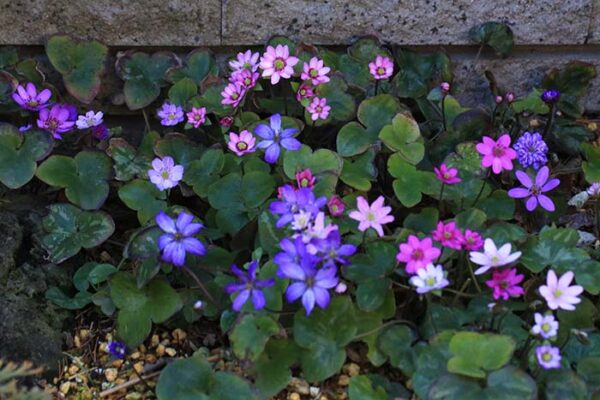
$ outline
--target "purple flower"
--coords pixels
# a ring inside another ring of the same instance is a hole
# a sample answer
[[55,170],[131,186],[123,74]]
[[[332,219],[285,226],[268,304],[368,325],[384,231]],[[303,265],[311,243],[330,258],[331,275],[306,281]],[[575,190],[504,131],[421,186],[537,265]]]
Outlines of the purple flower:
[[270,119],[270,126],[263,124],[258,125],[253,132],[264,140],[257,145],[258,148],[266,149],[265,154],[265,159],[267,162],[272,164],[277,162],[280,154],[280,146],[290,151],[295,151],[300,149],[301,143],[296,139],[292,137],[299,130],[295,128],[281,129],[281,118],[280,114],[273,114]]
[[105,124],[103,123],[102,123],[98,125],[91,128],[91,130],[92,136],[98,140],[103,140],[108,138],[109,136],[109,131]]
[[552,89],[550,90],[546,90],[542,93],[541,98],[545,103],[549,103],[549,104],[558,102],[560,98],[560,91]]
[[107,352],[113,356],[119,359],[123,359],[125,358],[126,350],[124,343],[117,341],[109,341],[107,345]]
[[322,259],[325,263],[325,265],[335,265],[336,263],[340,265],[348,265],[349,261],[345,258],[352,256],[357,250],[356,246],[349,244],[343,244],[341,240],[341,235],[337,229],[330,232],[328,236],[324,239],[316,239],[312,241],[313,246],[317,249],[317,254],[322,255]]
[[253,88],[256,84],[260,76],[259,72],[252,72],[247,69],[242,69],[232,73],[230,77],[230,83],[238,83],[242,85],[246,90]]
[[233,310],[240,311],[249,298],[252,298],[252,302],[256,310],[260,310],[265,307],[266,301],[262,289],[275,285],[275,279],[258,280],[256,274],[257,276],[258,265],[257,261],[252,261],[249,266],[247,272],[243,271],[235,265],[231,265],[231,270],[239,279],[241,283],[235,283],[229,284],[225,287],[225,291],[229,294],[238,293],[233,303]]
[[199,232],[204,226],[200,223],[192,223],[194,216],[185,212],[181,212],[176,221],[168,216],[167,214],[161,211],[155,218],[158,226],[166,233],[159,237],[158,243],[159,248],[162,252],[162,261],[169,262],[178,267],[184,266],[186,256],[186,252],[200,256],[206,253],[205,247],[202,242],[192,236]]
[[534,183],[531,179],[524,171],[516,171],[516,177],[524,187],[511,189],[508,191],[508,195],[513,198],[527,198],[526,204],[526,208],[528,211],[532,211],[539,205],[546,210],[551,212],[555,210],[555,206],[552,200],[542,193],[550,191],[559,185],[560,181],[555,178],[548,181],[549,173],[549,168],[544,165],[538,172]]
[[260,55],[258,52],[253,54],[251,50],[246,50],[246,52],[242,52],[238,53],[235,60],[228,61],[230,68],[234,71],[244,70],[245,69],[250,70],[253,72],[257,71],[258,67],[258,62]]
[[309,252],[305,245],[301,236],[298,236],[293,240],[285,238],[280,241],[280,246],[283,251],[278,253],[273,257],[273,262],[280,267],[277,272],[277,276],[283,279],[287,276],[283,272],[285,268],[288,268],[288,264],[299,265],[301,260],[305,259],[308,261],[316,264],[319,260],[319,258]]
[[22,108],[33,111],[37,111],[47,106],[49,104],[46,104],[53,94],[49,89],[45,89],[38,93],[36,87],[33,83],[30,82],[26,84],[25,89],[22,85],[18,85],[16,91],[12,96],[13,100]]
[[547,163],[547,157],[548,147],[541,135],[537,132],[532,133],[528,132],[525,132],[516,142],[513,146],[513,148],[517,153],[518,160],[522,167],[526,168],[531,166],[536,170]]
[[560,348],[549,345],[537,346],[535,351],[538,362],[541,367],[545,369],[549,369],[560,368],[560,363],[561,359],[560,352]]
[[[55,139],[62,139],[62,133],[72,130],[75,123],[73,116],[73,106],[56,104],[49,111],[46,107],[40,110],[37,121],[37,126],[50,132]],[[76,110],[75,112],[75,119],[76,117]]]
[[20,127],[19,126],[19,131],[21,132],[25,132],[31,129],[32,128],[32,124],[26,124],[28,125],[24,125]]
[[161,119],[161,125],[166,126],[173,126],[178,124],[184,121],[184,113],[181,107],[171,103],[165,102],[157,112],[158,117]]
[[271,203],[269,207],[270,212],[281,216],[276,223],[276,227],[280,228],[288,224],[294,220],[294,215],[303,211],[309,213],[313,216],[316,216],[321,208],[325,205],[327,201],[326,197],[315,198],[315,196],[311,189],[307,188],[294,189],[291,185],[285,185],[280,191],[282,199]]

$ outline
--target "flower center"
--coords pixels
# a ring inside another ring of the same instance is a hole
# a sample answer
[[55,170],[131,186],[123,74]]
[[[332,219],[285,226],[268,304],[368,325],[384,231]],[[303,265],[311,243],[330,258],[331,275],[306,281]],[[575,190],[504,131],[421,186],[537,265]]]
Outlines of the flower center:
[[443,233],[443,235],[445,239],[451,239],[452,237],[452,233],[447,231]]
[[176,241],[180,241],[184,238],[182,234],[178,232],[174,234],[174,240]]
[[315,78],[316,77],[318,76],[318,71],[314,69],[311,69],[309,73],[311,77]]
[[248,147],[247,143],[243,142],[239,142],[236,144],[236,148],[239,150],[246,150]]
[[168,119],[171,120],[175,119],[175,115],[172,113],[168,115]]
[[536,185],[532,185],[530,189],[531,194],[535,196],[541,194],[541,187],[540,187]]
[[33,99],[29,101],[28,104],[31,107],[35,107],[39,105],[38,101]]
[[306,178],[302,178],[300,182],[300,185],[303,187],[308,187],[309,183],[308,179]]
[[492,152],[494,157],[501,157],[504,155],[505,151],[504,147],[496,145],[493,149]]
[[550,331],[550,325],[548,323],[544,323],[541,327],[542,331],[546,332],[546,333]]
[[544,354],[543,352],[542,359],[543,361],[548,362],[552,360],[552,355],[550,353],[546,352]]
[[300,89],[300,92],[301,96],[305,96],[306,94],[306,89]]
[[508,282],[504,281],[502,281],[499,286],[503,289],[506,289],[508,286]]
[[378,67],[376,72],[377,72],[378,75],[385,75],[385,68],[381,67]]
[[47,120],[46,124],[47,126],[50,131],[55,131],[58,127],[59,125],[57,120],[53,118],[51,118]]
[[496,256],[492,256],[491,259],[492,263],[494,263],[494,264],[499,262],[500,261],[498,256],[494,255]]
[[307,278],[305,283],[307,287],[311,287],[314,286],[315,282],[315,281],[314,277],[309,277]]
[[248,84],[249,86],[252,82],[250,78],[245,78],[244,80],[244,84],[248,86]]
[[275,69],[278,71],[282,70],[286,65],[285,61],[283,59],[279,58],[275,60],[274,65]]
[[412,254],[412,258],[415,260],[421,260],[423,257],[423,251],[420,249],[415,249]]
[[562,296],[562,291],[559,289],[558,289],[553,292],[555,293],[553,293],[556,298],[558,298]]
[[196,121],[200,121],[202,117],[200,116],[202,115],[197,114],[194,116],[194,120]]
[[323,112],[322,111],[322,107],[321,106],[317,106],[316,108],[316,112],[319,113]]
[[446,179],[450,179],[450,174],[447,172],[443,174],[443,177]]
[[248,62],[246,62],[243,67],[246,69],[251,69],[252,65]]
[[370,211],[369,211],[366,216],[367,220],[370,221],[375,221],[376,219],[376,217],[374,213]]
[[239,95],[238,93],[233,93],[231,96],[232,99],[234,100],[238,99]]
[[426,285],[429,286],[434,286],[435,282],[435,278],[433,277],[428,277],[426,280]]
[[169,172],[165,170],[165,172],[164,170],[161,174],[161,177],[164,179],[169,179],[170,174],[169,173]]

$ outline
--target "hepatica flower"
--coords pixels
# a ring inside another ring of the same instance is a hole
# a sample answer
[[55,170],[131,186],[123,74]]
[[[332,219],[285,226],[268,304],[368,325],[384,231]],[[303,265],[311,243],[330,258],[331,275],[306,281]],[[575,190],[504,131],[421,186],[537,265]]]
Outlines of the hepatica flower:
[[238,83],[243,86],[247,90],[253,88],[256,84],[260,76],[258,72],[253,72],[247,69],[243,69],[233,73],[230,78],[231,83]]
[[242,156],[255,151],[255,147],[256,139],[249,131],[243,130],[239,135],[233,132],[229,132],[229,137],[228,148],[238,156]]
[[552,90],[546,90],[542,93],[541,98],[543,102],[550,104],[558,102],[560,98],[560,91],[551,89]]
[[470,251],[476,251],[482,248],[484,243],[483,239],[479,233],[466,229],[462,237],[462,245],[463,249]]
[[568,271],[559,278],[553,270],[548,270],[546,285],[540,286],[539,291],[546,301],[549,308],[553,310],[560,309],[571,311],[576,309],[575,304],[581,303],[581,299],[578,297],[583,291],[583,287],[578,285],[570,286],[574,276],[573,271]]
[[293,283],[288,286],[286,293],[286,300],[291,303],[300,298],[306,311],[306,315],[310,315],[314,308],[315,304],[324,309],[330,304],[330,296],[329,289],[335,288],[339,282],[336,269],[333,265],[321,268],[317,268],[313,257],[303,257],[298,264],[288,264],[282,269],[283,275],[287,278],[291,279]]
[[349,261],[345,258],[352,256],[356,252],[357,247],[351,244],[346,244],[342,243],[341,236],[338,230],[336,229],[330,232],[325,239],[317,239],[312,242],[319,255],[321,255],[325,265],[348,265]]
[[555,210],[555,206],[552,200],[543,193],[545,193],[557,187],[560,183],[559,179],[556,178],[548,180],[549,176],[549,168],[545,165],[537,173],[535,181],[532,181],[528,174],[522,171],[516,171],[516,177],[523,186],[524,187],[510,189],[507,194],[513,198],[526,198],[526,209],[529,211],[533,211],[539,205],[546,210],[551,212]]
[[589,196],[600,197],[600,182],[595,182],[586,190]]
[[233,310],[240,311],[246,302],[251,299],[255,310],[260,310],[264,308],[266,304],[266,301],[262,290],[275,284],[275,279],[269,279],[261,280],[257,279],[258,265],[258,261],[252,261],[249,266],[247,272],[242,270],[235,265],[230,266],[232,271],[239,279],[239,283],[233,283],[226,285],[225,290],[228,294],[238,293],[233,302]]
[[227,128],[231,126],[233,124],[234,120],[235,119],[231,116],[223,116],[219,121],[220,126]]
[[445,224],[440,220],[432,234],[433,239],[441,243],[443,246],[457,250],[460,250],[462,247],[463,238],[461,232],[456,226],[456,222],[452,221]]
[[91,128],[102,124],[103,120],[103,112],[99,111],[100,112],[89,111],[84,115],[79,115],[76,124],[77,128],[81,130]]
[[497,248],[493,240],[489,238],[484,240],[484,251],[482,252],[471,251],[469,254],[472,262],[481,266],[474,273],[477,275],[487,272],[489,269],[504,266],[512,263],[520,257],[522,253],[518,251],[511,254],[511,244],[507,243],[499,248]]
[[342,200],[338,195],[334,195],[327,201],[327,205],[330,215],[333,217],[341,217],[344,213],[345,209],[345,205]]
[[394,68],[393,61],[388,57],[384,57],[378,54],[375,59],[368,65],[370,73],[374,79],[379,80],[387,79],[392,76]]
[[416,269],[416,275],[412,276],[409,281],[411,285],[415,286],[417,293],[422,294],[441,289],[449,285],[449,281],[446,279],[446,275],[443,269],[442,265],[435,265],[430,263],[424,268]]
[[441,164],[439,168],[435,167],[434,170],[437,179],[444,184],[449,185],[460,183],[462,180],[458,176],[458,169],[454,168],[448,168],[445,164]]
[[257,71],[258,67],[258,60],[260,56],[258,52],[254,53],[250,50],[245,51],[247,52],[242,52],[238,53],[235,60],[228,61],[230,68],[234,71],[245,70],[249,70],[253,72]]
[[194,237],[204,226],[200,223],[193,223],[193,215],[185,212],[181,212],[175,221],[165,213],[161,211],[157,215],[155,219],[157,224],[165,233],[158,238],[158,246],[162,253],[161,259],[166,262],[172,263],[175,267],[180,267],[184,266],[187,252],[199,256],[205,255],[206,251],[205,247],[200,240]]
[[37,121],[37,126],[50,132],[55,139],[62,139],[62,134],[71,130],[75,124],[72,117],[72,108],[65,105],[55,104],[51,109],[45,108],[40,110]]
[[157,112],[158,117],[161,119],[160,123],[164,126],[174,126],[180,123],[184,120],[184,113],[181,107],[171,103],[165,102]]
[[13,100],[22,108],[33,111],[37,111],[48,106],[47,101],[52,97],[52,92],[48,89],[43,90],[38,93],[36,86],[32,83],[28,82],[25,87],[18,85],[15,92],[12,95]]
[[365,231],[370,228],[374,229],[380,237],[385,235],[381,226],[394,221],[394,216],[390,215],[391,207],[387,206],[384,206],[384,196],[379,196],[370,206],[364,197],[360,196],[357,199],[357,210],[350,212],[349,217],[359,222],[358,230]]
[[315,178],[309,168],[308,168],[301,171],[297,172],[295,176],[298,188],[307,188],[311,189],[314,188],[315,182]]
[[513,268],[499,271],[493,271],[491,280],[486,281],[487,286],[493,289],[493,297],[496,301],[501,298],[507,300],[511,297],[517,297],[523,295],[524,291],[522,287],[517,285],[522,282],[524,278],[524,274],[517,274],[517,269]]
[[535,351],[536,357],[540,366],[545,369],[551,369],[560,368],[561,357],[559,348],[549,345],[537,346]]
[[112,341],[112,340],[108,342],[107,347],[107,352],[113,356],[114,357],[120,359],[124,359],[126,354],[126,348],[124,344],[124,343],[117,341]]
[[326,75],[330,72],[330,68],[324,65],[324,61],[316,57],[312,57],[308,63],[305,62],[303,66],[303,71],[301,74],[301,79],[304,81],[310,81],[312,85],[316,86],[320,84],[329,82],[330,78]]
[[107,127],[104,123],[91,127],[91,133],[94,138],[98,140],[104,140],[108,138],[109,136],[109,131]]
[[516,152],[510,146],[511,140],[509,135],[505,133],[499,137],[497,141],[487,136],[484,135],[482,143],[478,143],[476,146],[477,151],[483,156],[481,163],[483,167],[487,168],[491,166],[494,174],[500,174],[504,169],[508,170],[512,170],[513,168],[512,160],[516,158],[517,156]]
[[327,99],[325,98],[313,97],[311,103],[307,106],[306,110],[311,114],[311,121],[315,121],[319,119],[325,120],[329,115],[331,108],[327,103]]
[[246,92],[245,86],[238,82],[229,83],[224,89],[221,93],[222,101],[221,99],[221,104],[225,105],[229,105],[234,108],[238,107],[240,103],[243,99]]
[[180,165],[176,165],[172,157],[167,156],[162,159],[156,157],[152,162],[153,169],[149,170],[148,173],[150,180],[161,191],[175,187],[183,177],[184,167]]
[[265,150],[265,159],[267,162],[272,164],[277,162],[280,154],[280,147],[290,151],[295,151],[300,149],[301,143],[292,136],[299,131],[295,128],[290,128],[282,129],[281,124],[281,118],[280,114],[273,114],[270,119],[270,125],[260,124],[255,128],[254,133],[263,139],[258,145],[257,147]]
[[296,94],[296,98],[298,102],[302,102],[303,99],[309,99],[313,97],[314,95],[313,87],[306,83],[302,83],[299,87]]
[[316,217],[320,210],[326,203],[326,198],[322,197],[316,198],[312,190],[305,188],[295,189],[290,185],[285,185],[280,189],[281,200],[273,201],[269,207],[270,212],[280,216],[275,227],[280,228],[290,223],[294,220],[294,216],[302,211],[308,212],[311,216]]
[[526,168],[530,166],[536,169],[538,169],[547,163],[547,155],[548,149],[547,145],[540,134],[537,132],[532,133],[528,132],[525,132],[516,142],[513,147],[517,154],[518,160],[522,167]]
[[262,77],[270,77],[271,83],[273,85],[277,84],[281,78],[290,79],[294,72],[294,67],[299,61],[298,57],[290,56],[288,46],[279,44],[276,47],[268,46],[263,56],[261,57],[259,66],[263,70]]
[[206,117],[206,109],[205,107],[201,107],[199,108],[193,107],[191,111],[186,114],[187,118],[187,122],[195,128],[199,128],[202,124],[204,124]]
[[407,242],[399,245],[399,252],[396,257],[397,261],[400,262],[406,263],[405,269],[408,274],[413,274],[429,265],[440,256],[441,252],[439,248],[433,246],[432,238],[425,238],[421,240],[415,235],[410,235],[407,240]]
[[550,339],[556,336],[558,332],[559,324],[558,322],[552,314],[543,315],[539,313],[535,313],[534,316],[535,323],[531,330],[531,334],[538,335],[545,339]]

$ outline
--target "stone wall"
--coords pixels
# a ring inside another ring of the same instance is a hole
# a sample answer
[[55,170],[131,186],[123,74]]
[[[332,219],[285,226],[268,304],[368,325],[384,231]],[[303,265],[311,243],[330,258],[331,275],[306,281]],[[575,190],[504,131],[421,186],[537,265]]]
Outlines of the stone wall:
[[[83,39],[96,39],[114,47],[208,46],[221,53],[233,52],[242,46],[263,44],[270,36],[279,34],[314,44],[329,45],[346,45],[360,35],[374,33],[387,43],[427,49],[442,46],[454,57],[457,76],[455,87],[461,87],[465,101],[483,86],[482,71],[490,68],[506,88],[522,94],[538,82],[544,71],[574,59],[591,62],[600,68],[600,0],[279,0],[0,0],[0,45],[42,46],[47,35],[61,32]],[[470,44],[467,33],[472,26],[492,20],[504,21],[511,26],[515,34],[516,51],[504,61],[484,51],[476,66],[472,63],[478,48]],[[600,111],[600,98],[590,95],[585,103],[590,111]],[[600,87],[600,78],[596,78],[592,94]]]

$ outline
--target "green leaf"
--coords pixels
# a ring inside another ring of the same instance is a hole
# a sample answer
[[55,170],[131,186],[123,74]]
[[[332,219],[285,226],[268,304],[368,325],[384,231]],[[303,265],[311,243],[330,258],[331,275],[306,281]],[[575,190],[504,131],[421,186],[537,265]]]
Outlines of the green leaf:
[[43,218],[42,223],[45,234],[41,239],[42,246],[47,250],[51,261],[58,264],[76,254],[83,248],[92,248],[98,246],[112,235],[115,228],[114,223],[110,215],[100,211],[91,212],[82,210],[70,204],[54,204],[49,206],[50,212],[47,216]]
[[393,79],[392,84],[395,88],[398,96],[402,97],[415,98],[424,97],[428,94],[430,87],[439,85],[439,82],[444,81],[451,82],[452,80],[450,61],[446,54],[440,51],[440,52],[426,54],[404,49],[401,49],[394,54],[399,68],[398,72]]
[[327,99],[327,103],[331,108],[329,119],[336,121],[348,121],[354,117],[356,110],[356,106],[354,98],[351,94],[347,93],[348,87],[344,79],[336,75],[332,75],[328,84],[322,85],[319,89],[319,97]]
[[305,169],[310,169],[316,179],[314,191],[316,195],[331,195],[334,191],[339,177],[342,172],[343,166],[343,159],[336,153],[327,149],[319,149],[313,152],[308,146],[303,145],[300,150],[292,152],[285,152],[283,158],[283,166],[285,174],[290,179],[295,179],[296,173]]
[[417,360],[417,368],[412,377],[412,382],[415,393],[422,399],[428,398],[428,393],[435,380],[447,372],[447,360],[452,356],[448,349],[448,345],[450,340],[455,333],[451,331],[444,331],[429,340],[429,345],[424,347],[419,353]]
[[414,166],[405,161],[399,153],[394,153],[388,160],[388,171],[396,179],[392,182],[395,195],[405,207],[411,207],[417,204],[421,201],[423,193],[431,194],[439,192],[440,183],[435,179],[435,175],[431,172],[420,171]]
[[[152,149],[156,141],[160,137],[158,133],[154,131],[146,132],[138,151],[123,138],[111,138],[106,152],[113,160],[114,164],[115,179],[119,181],[129,181],[136,177],[143,178],[147,176],[147,171],[151,168],[151,164],[154,154]],[[147,151],[148,146],[151,151]]]
[[147,222],[152,219],[162,210],[166,209],[167,205],[166,200],[166,195],[164,191],[160,191],[155,185],[148,181],[142,180],[133,180],[120,188],[118,192],[119,197],[125,204],[130,209],[137,211],[139,223],[143,225]]
[[525,98],[513,102],[511,106],[516,113],[521,113],[525,112],[537,114],[546,114],[550,112],[548,105],[541,100],[542,91],[534,88]]
[[108,49],[106,46],[96,41],[84,42],[77,42],[67,36],[61,35],[56,35],[50,37],[46,45],[46,51],[48,58],[56,70],[61,73],[66,89],[70,94],[83,103],[88,104],[95,98],[99,91],[101,82],[100,78],[104,71]]
[[155,226],[140,228],[131,236],[124,250],[124,257],[134,260],[142,260],[150,258],[155,258],[159,253],[158,244],[158,238],[163,232],[159,227]]
[[225,163],[224,152],[220,149],[216,149],[208,148],[199,159],[191,162],[185,172],[183,181],[192,186],[195,193],[202,198],[206,198],[208,194],[208,190],[209,186],[218,180],[220,172],[222,171]]
[[167,72],[168,78],[173,82],[177,82],[183,79],[188,78],[192,80],[196,85],[200,85],[209,74],[217,75],[218,69],[214,57],[210,51],[198,49],[188,54],[188,55],[184,61],[184,66],[174,68]]
[[480,207],[485,213],[489,219],[510,220],[514,218],[515,212],[515,200],[508,196],[507,192],[503,190],[496,190],[481,202]]
[[181,164],[186,169],[191,162],[200,158],[203,152],[202,146],[192,141],[185,135],[177,133],[170,133],[154,143],[154,150],[157,155],[164,158],[164,157],[169,156],[173,158],[177,164]]
[[586,251],[575,247],[579,237],[577,233],[574,229],[566,228],[554,228],[546,227],[540,232],[539,237],[532,237],[525,245],[521,259],[521,263],[531,271],[536,273],[542,271],[545,267],[550,266],[560,271],[570,270],[591,258]]
[[388,328],[380,334],[377,340],[377,348],[390,359],[390,364],[395,367],[401,369],[403,373],[408,376],[412,376],[416,369],[416,354],[412,347],[412,344],[415,338],[410,328],[405,325],[396,325]]
[[214,375],[214,382],[209,399],[212,400],[238,400],[242,399],[246,400],[258,400],[257,396],[253,393],[249,382],[231,373],[221,372],[216,372]]
[[391,280],[387,278],[383,279],[375,279],[364,282],[358,285],[356,292],[356,301],[359,308],[364,311],[370,312],[379,309],[384,303],[388,294],[388,291],[391,290]]
[[374,164],[375,156],[375,152],[373,149],[369,149],[368,151],[352,159],[344,159],[344,164],[340,179],[349,186],[361,191],[369,191],[371,188],[371,182],[377,177],[377,170]]
[[478,209],[474,208],[470,208],[456,215],[456,221],[459,228],[464,229],[469,229],[473,230],[478,231],[483,228],[484,225],[487,220],[486,214],[482,211]]
[[153,323],[161,323],[165,321],[178,311],[182,306],[181,299],[175,290],[166,282],[162,280],[154,280],[142,289],[138,288],[134,276],[123,272],[113,276],[110,282],[110,294],[115,305],[119,310],[117,322],[117,329],[119,336],[123,338],[128,347],[135,348],[149,335]]
[[586,94],[591,83],[597,74],[595,66],[589,63],[578,61],[572,61],[562,68],[554,68],[545,75],[542,81],[542,87],[545,89],[557,89],[561,92],[561,96],[557,105],[559,110],[572,117],[578,117],[583,113],[584,108],[580,101],[582,97]]
[[546,400],[581,400],[588,399],[588,389],[585,382],[572,371],[568,370],[555,370],[549,372],[546,383],[546,386],[544,394]]
[[166,368],[161,372],[156,389],[156,394],[159,400],[210,400],[208,393],[212,384],[213,374],[211,366],[204,359],[199,356],[194,356],[186,359],[180,359],[168,364]]
[[404,220],[403,225],[405,228],[410,229],[417,232],[421,232],[426,234],[430,234],[436,227],[439,220],[439,212],[437,209],[429,207],[424,208],[418,213],[409,214]]
[[383,387],[379,386],[374,387],[373,383],[371,381],[368,376],[361,375],[363,376],[356,376],[351,379],[348,391],[349,397],[350,400],[388,400],[388,396],[385,389]]
[[292,378],[290,367],[295,363],[299,356],[299,349],[295,343],[290,339],[270,339],[267,344],[264,351],[253,366],[256,373],[256,385],[264,396],[273,396],[285,388]]
[[16,189],[21,187],[30,181],[34,175],[37,167],[37,161],[45,158],[53,150],[53,141],[52,137],[48,132],[39,130],[29,130],[25,135],[18,131],[16,127],[4,123],[0,123],[0,182],[11,189]]
[[420,133],[418,124],[409,112],[397,114],[392,121],[392,124],[384,126],[380,132],[379,137],[387,147],[396,152],[407,162],[414,165],[418,164],[424,158],[424,150],[423,139]]
[[185,107],[188,101],[194,96],[198,94],[198,88],[192,79],[188,78],[183,78],[175,83],[169,90],[168,96],[170,101],[174,104],[183,107]]
[[102,153],[91,151],[81,151],[73,158],[60,155],[53,155],[42,163],[35,174],[42,181],[52,186],[64,188],[67,199],[82,208],[88,210],[92,210],[100,208],[107,198],[109,191],[108,179],[111,173],[111,162],[109,157]]
[[111,264],[92,262],[88,262],[78,269],[73,278],[74,286],[80,291],[85,291],[89,288],[89,284],[96,285],[105,281],[113,274],[117,272],[117,269]]
[[518,225],[514,224],[502,223],[496,223],[491,226],[485,231],[484,237],[493,239],[495,243],[499,243],[516,242],[521,240],[527,237],[527,232],[522,228]]
[[397,247],[387,242],[377,241],[369,244],[366,249],[366,253],[357,254],[351,258],[351,263],[343,271],[345,277],[348,279],[358,283],[366,282],[373,279],[379,280],[392,272],[396,265],[396,259]]
[[241,184],[241,188],[245,206],[248,209],[260,207],[271,195],[273,193],[275,186],[275,181],[270,174],[262,172],[254,171],[248,173],[243,176]]
[[586,161],[583,161],[582,166],[585,176],[586,181],[591,184],[600,181],[600,148],[592,145],[588,143],[582,143],[582,149],[585,155]]
[[52,286],[48,288],[45,294],[45,298],[55,304],[62,308],[70,310],[78,310],[83,308],[92,302],[91,295],[89,292],[85,291],[78,292],[73,298],[69,297],[61,290],[58,287]]
[[510,27],[506,23],[492,22],[487,22],[472,28],[469,32],[469,38],[474,41],[480,44],[489,46],[505,58],[511,51],[514,44],[513,33]]
[[585,381],[587,385],[589,391],[593,393],[598,393],[600,390],[600,357],[596,356],[597,357],[587,357],[580,360],[577,364],[577,371],[578,375],[582,377]]
[[256,361],[263,351],[269,338],[279,332],[279,326],[273,319],[265,315],[260,316],[246,315],[237,323],[230,335],[230,339],[232,342],[233,350],[237,357],[243,359],[247,359],[251,361]]
[[458,332],[452,338],[449,345],[449,349],[453,356],[448,362],[448,371],[474,378],[486,378],[486,371],[493,371],[498,369],[505,365],[511,358],[516,346],[514,339],[508,336],[489,334],[484,334],[473,332]]
[[337,134],[336,143],[336,149],[340,156],[348,157],[360,154],[367,150],[374,142],[375,138],[368,134],[365,128],[358,122],[353,121],[344,125]]
[[15,65],[18,61],[18,56],[16,47],[11,46],[7,46],[0,48],[0,69],[4,69],[11,66]]

